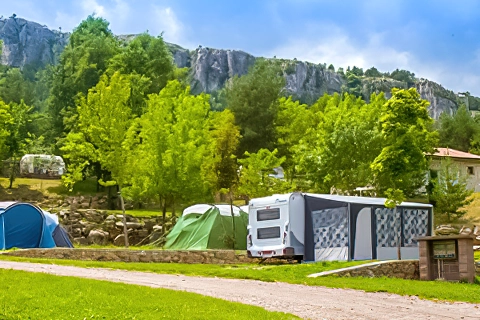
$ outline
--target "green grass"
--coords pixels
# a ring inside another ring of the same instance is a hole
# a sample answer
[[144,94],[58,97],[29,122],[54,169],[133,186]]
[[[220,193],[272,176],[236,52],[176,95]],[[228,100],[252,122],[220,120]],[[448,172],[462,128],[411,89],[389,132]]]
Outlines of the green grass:
[[436,281],[420,281],[391,278],[383,278],[343,277],[333,276],[313,278],[306,278],[309,274],[361,264],[365,262],[324,262],[296,265],[261,265],[255,264],[233,265],[180,264],[172,263],[131,263],[88,261],[53,260],[0,256],[0,259],[16,261],[27,261],[41,263],[49,263],[63,265],[72,265],[82,267],[95,267],[170,274],[180,274],[198,276],[249,279],[272,282],[283,282],[316,286],[357,289],[372,292],[388,292],[402,295],[417,296],[425,299],[453,301],[460,301],[476,303],[480,303],[480,288],[479,284],[455,283]]
[[88,178],[88,179],[81,181],[75,183],[71,192],[69,192],[67,188],[62,184],[58,185],[59,186],[49,188],[48,190],[50,193],[54,193],[62,195],[94,195],[99,194],[103,195],[106,192],[97,192],[97,180],[94,178]]
[[222,300],[191,293],[110,282],[69,277],[65,277],[11,270],[0,270],[0,319],[157,319],[161,318],[172,319],[292,319],[297,317],[292,315],[275,312],[269,312],[261,308]]
[[474,254],[474,258],[476,261],[480,261],[480,251],[475,251]]
[[52,259],[28,258],[0,255],[0,260],[17,261],[63,265],[70,265],[82,267],[89,267],[119,269],[133,271],[161,273],[162,274],[180,274],[194,276],[218,277],[244,279],[251,279],[272,282],[277,281],[295,283],[306,283],[307,275],[314,273],[346,267],[366,263],[361,261],[349,262],[324,262],[303,264],[283,265],[240,264],[236,265],[194,264],[168,263],[133,263],[117,262],[85,261]]
[[36,198],[38,192],[43,195],[85,195],[106,194],[103,192],[96,193],[96,179],[89,179],[75,183],[72,192],[69,192],[62,183],[61,179],[45,179],[23,178],[16,178],[11,189],[6,189],[9,185],[9,178],[0,178],[0,186],[10,193],[26,199]]
[[[147,209],[137,209],[133,210],[126,210],[126,214],[136,217],[151,217],[162,216],[162,211],[159,209],[155,210]],[[122,210],[105,210],[110,214],[122,214]],[[167,212],[165,217],[169,218],[172,216],[172,212]],[[177,213],[177,215],[179,214],[181,213]]]

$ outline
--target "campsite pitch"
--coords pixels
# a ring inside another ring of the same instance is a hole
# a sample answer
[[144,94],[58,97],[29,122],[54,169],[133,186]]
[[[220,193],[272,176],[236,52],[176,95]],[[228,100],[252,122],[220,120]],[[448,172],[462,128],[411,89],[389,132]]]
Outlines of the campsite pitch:
[[165,288],[199,293],[204,295],[241,303],[259,306],[271,311],[288,312],[304,318],[315,319],[442,319],[480,319],[480,305],[465,303],[448,303],[423,300],[416,297],[408,297],[384,293],[369,293],[361,291],[279,283],[269,283],[260,281],[195,277],[102,269],[89,269],[67,266],[1,261],[0,268],[22,270],[47,273],[57,275],[78,277],[140,285],[157,288]]

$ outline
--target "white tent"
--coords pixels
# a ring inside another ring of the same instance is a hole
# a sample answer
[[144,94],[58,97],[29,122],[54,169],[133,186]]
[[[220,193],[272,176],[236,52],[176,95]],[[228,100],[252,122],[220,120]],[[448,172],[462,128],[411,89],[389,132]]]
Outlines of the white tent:
[[[203,204],[196,204],[184,209],[182,216],[185,216],[192,213],[201,214],[205,213],[206,212],[210,209],[214,207],[218,208],[221,215],[226,216],[231,216],[231,211],[232,209],[230,205],[222,204],[217,205]],[[240,215],[241,208],[238,207],[234,205],[233,208],[233,213],[236,217]],[[244,212],[248,212],[248,209],[247,211]]]

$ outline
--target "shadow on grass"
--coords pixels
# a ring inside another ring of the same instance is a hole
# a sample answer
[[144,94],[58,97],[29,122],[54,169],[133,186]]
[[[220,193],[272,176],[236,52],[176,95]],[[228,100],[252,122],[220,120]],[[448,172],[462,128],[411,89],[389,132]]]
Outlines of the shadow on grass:
[[69,191],[63,184],[58,186],[54,186],[47,188],[48,192],[61,195],[87,195],[106,194],[106,191],[97,191],[97,180],[93,178],[90,178],[85,180],[77,182],[73,187],[73,191]]
[[44,198],[44,194],[38,190],[32,189],[27,185],[21,184],[14,188],[10,189],[0,186],[0,201],[39,201]]

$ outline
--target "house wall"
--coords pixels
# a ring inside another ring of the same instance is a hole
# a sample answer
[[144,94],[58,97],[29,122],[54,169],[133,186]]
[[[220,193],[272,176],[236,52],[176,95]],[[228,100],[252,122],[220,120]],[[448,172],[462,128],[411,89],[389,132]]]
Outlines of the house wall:
[[[459,159],[451,157],[451,161],[457,165],[461,171],[467,175],[467,188],[476,192],[480,192],[480,161],[473,160]],[[441,160],[437,159],[432,159],[430,166],[430,170],[440,171],[441,165]],[[473,169],[473,173],[469,171],[469,167]]]

